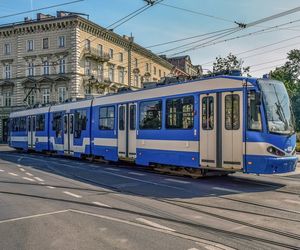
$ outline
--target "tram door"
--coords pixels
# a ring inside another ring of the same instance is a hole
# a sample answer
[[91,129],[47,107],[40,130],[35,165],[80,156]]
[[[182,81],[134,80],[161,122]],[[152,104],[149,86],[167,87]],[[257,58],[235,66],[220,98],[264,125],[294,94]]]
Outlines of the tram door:
[[223,92],[222,95],[222,164],[223,168],[241,169],[243,166],[243,105],[242,91],[236,91],[234,92]]
[[73,143],[74,124],[74,115],[68,113],[64,115],[64,120],[63,124],[64,124],[63,128],[64,132],[64,152],[65,154],[69,154],[73,153],[72,147]]
[[136,135],[137,137],[136,121],[137,107],[136,103],[130,103],[128,104],[122,104],[118,106],[118,154],[119,158],[123,158],[133,160],[136,158]]
[[28,116],[28,148],[30,149],[34,149],[35,147],[35,143],[36,139],[35,135],[36,129],[36,117],[34,116]]
[[216,95],[214,92],[213,94],[201,95],[200,98],[200,165],[207,167],[217,167],[216,161],[217,147],[216,148],[217,139],[217,135],[216,130],[217,132],[216,119]]

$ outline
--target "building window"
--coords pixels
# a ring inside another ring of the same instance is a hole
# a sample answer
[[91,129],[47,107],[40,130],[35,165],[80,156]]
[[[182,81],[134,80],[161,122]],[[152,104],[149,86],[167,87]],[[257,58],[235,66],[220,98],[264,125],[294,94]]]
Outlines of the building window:
[[30,62],[28,63],[27,76],[34,76],[34,63],[33,62]]
[[124,60],[123,56],[124,57],[123,54],[124,53],[119,53],[119,61],[122,62],[123,62],[123,58]]
[[58,87],[58,99],[59,103],[63,103],[67,98],[66,89],[66,87]]
[[89,50],[91,46],[91,41],[88,39],[86,39],[85,42],[85,49],[88,49]]
[[98,52],[100,56],[103,56],[103,45],[99,44],[98,45]]
[[59,74],[63,74],[66,73],[66,64],[65,59],[60,59],[59,62]]
[[4,95],[4,106],[8,107],[12,106],[12,100],[11,102],[12,97],[11,99],[12,96],[12,93],[10,92],[5,92]]
[[213,130],[214,128],[214,97],[210,96],[206,97],[203,97],[202,102],[202,129],[205,130]]
[[30,106],[33,106],[35,103],[35,92],[33,91],[31,91],[27,98],[27,101]]
[[50,74],[50,70],[49,61],[44,61],[43,64],[43,74],[45,75],[49,75]]
[[156,75],[156,67],[155,66],[153,67],[154,75]]
[[228,130],[239,130],[240,126],[240,118],[239,95],[235,94],[225,95],[225,129]]
[[108,74],[109,80],[112,82],[114,82],[114,65],[109,65],[109,69]]
[[137,86],[138,88],[139,82],[139,78],[138,74],[135,74],[134,77],[134,86]]
[[61,48],[65,47],[65,36],[59,36],[58,40],[58,44],[59,48]]
[[41,115],[37,115],[36,118],[36,131],[44,131],[45,129],[45,114],[39,114]]
[[135,68],[138,68],[138,60],[139,59],[135,58]]
[[11,70],[12,66],[11,68],[11,64],[5,64],[4,69],[4,78],[6,79],[10,79],[11,77],[11,72],[12,74]]
[[146,72],[149,72],[149,63],[146,63]]
[[27,51],[33,51],[34,49],[34,41],[32,40],[28,40],[27,43]]
[[98,73],[98,80],[99,82],[103,82],[103,64],[99,64],[98,67],[97,71]]
[[114,53],[113,49],[110,49],[109,51],[109,55],[111,59],[113,59]]
[[43,43],[42,41],[43,45],[43,49],[48,49],[49,47],[49,39],[47,38],[43,38]]
[[159,68],[159,77],[161,77],[161,70]]
[[43,89],[42,92],[42,103],[45,104],[51,103],[50,102],[50,89],[46,88],[48,89]]
[[193,128],[194,124],[194,97],[192,96],[188,96],[190,97],[176,98],[172,99],[168,99],[166,103],[166,128],[169,129],[189,129]]
[[87,111],[85,110],[78,110],[80,111],[76,111],[75,114],[74,121],[75,119],[74,130],[74,138],[80,138],[81,136],[81,132],[85,130],[86,130],[87,120]]
[[156,130],[161,129],[162,125],[161,113],[162,111],[162,101],[160,100],[156,100],[152,101],[140,102],[140,110],[139,117],[140,125],[139,123],[140,129],[154,129]]
[[124,79],[125,73],[124,68],[120,68],[119,71],[119,83],[124,84]]
[[4,54],[6,55],[10,55],[11,53],[11,44],[10,43],[6,43],[5,45],[4,43]]
[[85,61],[85,75],[90,76],[91,74],[91,61],[87,59]]
[[115,107],[113,106],[110,106],[106,107],[101,107],[99,110],[99,129],[102,130],[112,130],[114,129],[115,111]]

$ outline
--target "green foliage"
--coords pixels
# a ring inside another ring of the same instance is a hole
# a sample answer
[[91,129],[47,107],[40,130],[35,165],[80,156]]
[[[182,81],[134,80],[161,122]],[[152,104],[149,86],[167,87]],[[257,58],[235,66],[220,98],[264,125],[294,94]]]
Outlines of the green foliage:
[[296,125],[296,130],[300,132],[300,50],[294,49],[289,52],[287,56],[287,62],[282,66],[277,68],[273,71],[269,72],[272,79],[275,79],[283,82],[285,85],[287,89],[288,93],[290,97],[294,115],[295,115]]
[[243,73],[241,74],[247,74],[248,76],[250,69],[250,67],[243,67],[244,60],[243,62],[242,60],[237,58],[237,56],[236,56],[231,53],[227,56],[228,57],[223,58],[219,56],[213,64],[213,73],[222,72],[228,72],[234,70],[239,70]]

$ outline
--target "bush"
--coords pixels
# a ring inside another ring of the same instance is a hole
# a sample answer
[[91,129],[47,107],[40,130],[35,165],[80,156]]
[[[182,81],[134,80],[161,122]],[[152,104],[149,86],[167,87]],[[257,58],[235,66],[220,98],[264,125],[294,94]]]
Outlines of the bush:
[[300,152],[300,142],[297,142],[296,145],[296,151],[299,152]]

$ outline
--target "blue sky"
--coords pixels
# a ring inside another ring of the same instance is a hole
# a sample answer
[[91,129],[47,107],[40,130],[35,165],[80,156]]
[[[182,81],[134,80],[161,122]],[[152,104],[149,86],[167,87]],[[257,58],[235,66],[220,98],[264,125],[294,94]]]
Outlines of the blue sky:
[[[130,35],[132,32],[136,42],[145,47],[155,44],[223,29],[235,27],[233,23],[186,12],[161,5],[156,5],[115,30],[116,33]],[[300,0],[209,0],[164,0],[163,3],[200,12],[238,22],[247,23],[300,6]],[[194,64],[203,64],[203,69],[210,69],[211,65],[205,63],[213,61],[216,56],[225,56],[231,52],[235,54],[273,43],[300,35],[300,21],[286,26],[292,28],[265,33],[261,35],[253,35],[246,37],[191,51],[184,53],[190,55]],[[53,8],[43,11],[45,13],[53,14],[58,10],[64,10],[78,12],[83,12],[90,15],[91,20],[105,27],[136,9],[143,6],[145,4],[143,0],[86,0],[82,2],[57,8]],[[244,66],[252,66],[252,75],[256,76],[260,76],[276,65],[282,64],[285,60],[286,54],[289,50],[295,48],[300,49],[300,37],[295,39],[252,52],[241,54],[240,57],[252,56],[244,59]],[[0,25],[1,24],[23,20],[25,14],[9,18],[1,18],[2,16],[28,10],[67,2],[70,0],[0,0]],[[257,27],[247,29],[227,37],[228,38],[244,34],[283,23],[300,19],[300,11],[288,16],[264,23]],[[151,49],[157,53],[184,43],[179,43],[153,48]],[[165,53],[170,55],[181,50]],[[34,13],[25,15],[30,16],[34,17]],[[264,53],[271,50],[274,50],[269,53]]]

